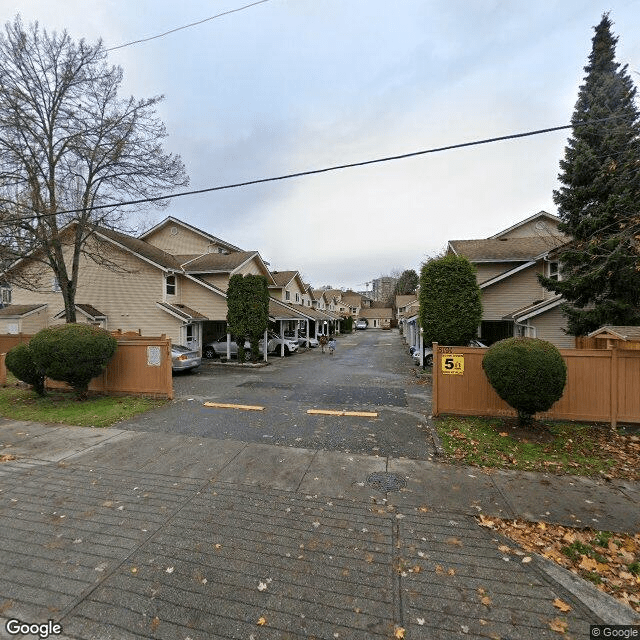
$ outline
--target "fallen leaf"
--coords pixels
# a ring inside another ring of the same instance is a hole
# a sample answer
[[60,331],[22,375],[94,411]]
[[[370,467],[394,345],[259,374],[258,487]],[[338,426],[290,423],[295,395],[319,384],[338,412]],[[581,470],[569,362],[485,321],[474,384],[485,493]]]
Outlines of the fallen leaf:
[[260,626],[264,626],[267,624],[267,620],[263,617],[260,617],[257,622],[257,625]]
[[511,552],[511,548],[505,545],[501,545],[497,548],[503,553],[509,553]]
[[462,542],[459,538],[453,537],[452,537],[445,540],[445,543],[450,545],[462,547],[463,546]]
[[492,601],[490,597],[488,596],[484,596],[483,598],[482,596],[481,602],[483,605],[489,607],[492,603]]
[[404,639],[405,635],[405,629],[402,627],[396,627],[394,635],[395,638],[400,639]]
[[261,592],[266,590],[267,588],[267,584],[263,582],[259,582],[258,586],[258,590],[261,591]]
[[132,567],[131,569],[131,573],[136,574],[138,571],[139,570],[135,567]]
[[557,597],[552,604],[561,611],[563,612],[567,612],[571,610],[571,606],[566,603]]
[[498,434],[502,437],[508,437],[509,434],[506,432],[501,432]]
[[425,619],[423,618],[417,618],[417,623],[418,625],[423,626],[425,623]]
[[524,556],[526,557],[523,557],[521,562],[526,564],[531,562],[532,560],[533,559],[529,556]]
[[166,573],[171,574],[174,572],[174,568],[173,566],[166,568]]
[[153,618],[153,619],[150,626],[152,631],[156,631],[160,624],[160,620],[157,616]]
[[447,573],[449,576],[453,576],[456,575],[455,569],[451,568],[449,569],[448,569]]
[[556,618],[556,619],[549,621],[549,625],[550,629],[558,633],[562,634],[566,633],[568,628],[568,624],[566,621],[562,620]]

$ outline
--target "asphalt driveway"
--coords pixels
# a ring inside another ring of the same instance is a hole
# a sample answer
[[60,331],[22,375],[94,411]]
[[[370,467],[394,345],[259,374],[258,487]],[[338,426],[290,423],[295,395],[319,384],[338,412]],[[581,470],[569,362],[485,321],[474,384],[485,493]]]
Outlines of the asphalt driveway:
[[[428,418],[431,410],[430,386],[416,384],[412,363],[397,331],[367,330],[348,335],[338,336],[336,354],[330,355],[317,348],[284,358],[272,358],[268,366],[260,368],[239,368],[205,360],[198,371],[174,376],[175,399],[170,405],[118,426],[127,429],[226,439],[385,456],[430,459],[434,452]],[[308,409],[319,409],[378,412],[377,418],[306,414]],[[264,406],[264,411],[207,408],[204,402],[212,402]]]

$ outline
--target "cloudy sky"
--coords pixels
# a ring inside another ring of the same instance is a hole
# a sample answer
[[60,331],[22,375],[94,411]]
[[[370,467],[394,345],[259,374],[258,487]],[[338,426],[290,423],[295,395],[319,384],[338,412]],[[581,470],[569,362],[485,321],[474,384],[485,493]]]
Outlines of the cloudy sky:
[[[141,97],[165,94],[158,113],[168,127],[167,151],[181,155],[190,176],[192,190],[385,157],[482,139],[568,124],[583,77],[595,25],[608,10],[618,37],[618,61],[626,63],[637,85],[640,78],[640,0],[541,0],[535,3],[511,0],[268,0],[254,6],[157,39],[110,51],[109,61],[124,68],[123,94]],[[150,210],[153,222],[171,214],[245,249],[259,251],[275,270],[298,269],[311,284],[362,289],[372,278],[409,268],[419,269],[422,260],[444,248],[448,239],[484,238],[540,210],[556,213],[552,195],[568,132],[560,132],[242,188],[175,199],[165,211]],[[1,0],[3,23],[20,13],[26,23],[37,19],[46,30],[67,30],[74,39],[102,40],[107,48],[149,37],[252,3],[256,0],[54,0]]]

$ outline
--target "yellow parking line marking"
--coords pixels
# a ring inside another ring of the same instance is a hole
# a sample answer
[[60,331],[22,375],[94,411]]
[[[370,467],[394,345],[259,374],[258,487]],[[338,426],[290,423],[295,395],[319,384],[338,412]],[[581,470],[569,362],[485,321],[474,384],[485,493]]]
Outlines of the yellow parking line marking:
[[378,417],[378,412],[351,411],[323,410],[317,409],[311,409],[307,410],[307,414],[318,415],[325,415],[346,416],[369,417]]
[[264,406],[244,405],[223,403],[205,402],[204,405],[205,407],[218,408],[235,409],[251,411],[262,411],[266,408]]

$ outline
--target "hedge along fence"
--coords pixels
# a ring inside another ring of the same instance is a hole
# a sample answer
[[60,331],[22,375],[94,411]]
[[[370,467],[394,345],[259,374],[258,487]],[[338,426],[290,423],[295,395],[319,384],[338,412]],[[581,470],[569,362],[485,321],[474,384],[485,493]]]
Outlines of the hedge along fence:
[[[92,380],[88,391],[110,395],[137,395],[173,399],[172,363],[171,356],[171,340],[164,335],[157,337],[147,337],[134,334],[113,333],[118,343],[118,348],[103,373]],[[6,344],[13,346],[21,342],[28,342],[32,336],[24,334],[18,335],[0,335],[0,345],[2,349],[0,356],[0,386],[6,384],[5,349]],[[47,389],[69,389],[70,387],[63,382],[47,379],[46,384]]]
[[[536,414],[537,419],[609,422],[614,428],[618,422],[640,423],[640,350],[619,350],[559,349],[567,365],[567,381],[563,395],[549,411]],[[441,414],[509,417],[518,415],[509,405],[500,398],[490,384],[482,368],[482,359],[487,349],[477,348],[441,346],[434,342],[433,389],[432,412],[434,417]],[[446,371],[458,371],[451,374]]]

